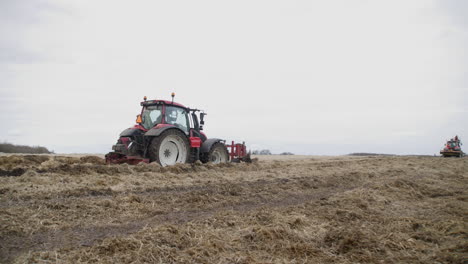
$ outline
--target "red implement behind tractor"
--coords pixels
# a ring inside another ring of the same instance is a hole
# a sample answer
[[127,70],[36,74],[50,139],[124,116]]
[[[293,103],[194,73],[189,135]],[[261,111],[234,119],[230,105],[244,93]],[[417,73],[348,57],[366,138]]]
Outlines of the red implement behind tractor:
[[106,155],[106,162],[110,164],[128,163],[129,164],[137,164],[141,162],[157,162],[163,166],[173,165],[177,163],[192,163],[198,160],[204,163],[209,162],[217,163],[228,162],[251,162],[250,153],[247,153],[245,144],[233,143],[230,145],[226,145],[224,140],[217,138],[209,138],[202,132],[206,113],[200,110],[188,108],[181,104],[174,102],[174,92],[172,95],[172,101],[160,100],[147,100],[145,95],[143,103],[141,101],[142,111],[137,117],[136,125],[123,131],[120,136],[116,144],[111,148],[114,150]]

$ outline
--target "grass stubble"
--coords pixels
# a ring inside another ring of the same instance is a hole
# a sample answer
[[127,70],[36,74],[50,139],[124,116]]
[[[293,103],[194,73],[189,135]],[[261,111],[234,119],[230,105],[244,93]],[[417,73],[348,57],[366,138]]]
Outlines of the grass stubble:
[[5,263],[465,263],[468,258],[467,220],[468,212],[467,196],[468,159],[446,159],[435,157],[331,157],[327,158],[305,157],[294,159],[261,159],[251,164],[184,164],[163,168],[155,164],[125,165],[106,165],[101,158],[93,156],[73,157],[34,155],[0,156],[0,262]]

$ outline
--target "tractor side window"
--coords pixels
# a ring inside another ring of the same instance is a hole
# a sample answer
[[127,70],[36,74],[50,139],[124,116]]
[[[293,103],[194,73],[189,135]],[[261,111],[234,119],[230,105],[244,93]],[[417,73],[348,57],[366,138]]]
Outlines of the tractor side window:
[[185,132],[189,132],[189,121],[186,110],[182,108],[170,106],[166,106],[166,112],[165,119],[167,124],[171,124],[181,129]]
[[161,112],[159,111],[151,111],[149,115],[151,120],[151,122],[155,123],[159,120],[157,119],[161,120]]
[[161,123],[162,117],[162,107],[159,105],[155,105],[151,106],[146,106],[143,111],[142,115],[142,119],[143,123],[142,124],[146,129],[150,129],[151,128],[155,125],[159,123]]

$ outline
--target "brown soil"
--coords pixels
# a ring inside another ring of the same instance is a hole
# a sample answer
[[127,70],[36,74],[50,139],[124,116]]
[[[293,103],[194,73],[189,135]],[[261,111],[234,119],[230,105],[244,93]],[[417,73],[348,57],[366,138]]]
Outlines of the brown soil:
[[281,159],[263,159],[251,164],[205,164],[181,165],[163,168],[155,164],[125,165],[105,165],[101,158],[94,156],[74,157],[34,155],[0,156],[0,263],[270,263],[465,263],[468,258],[467,218],[468,214],[468,159],[446,159],[434,157],[304,157]]

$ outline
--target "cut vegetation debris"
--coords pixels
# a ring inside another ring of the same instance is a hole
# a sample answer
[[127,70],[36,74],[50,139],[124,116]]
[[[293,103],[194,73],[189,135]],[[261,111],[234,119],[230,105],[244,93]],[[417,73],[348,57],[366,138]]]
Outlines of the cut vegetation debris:
[[197,163],[163,167],[153,163],[135,165],[104,165],[102,158],[94,157],[27,156],[0,156],[0,263],[275,263],[465,263],[468,258],[467,218],[468,214],[468,159],[444,159],[433,157],[330,157],[326,158],[279,156],[248,163],[201,164]]

